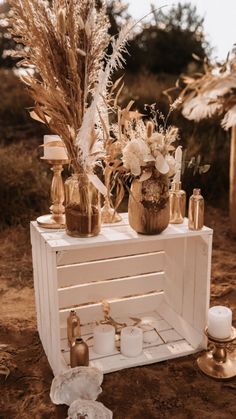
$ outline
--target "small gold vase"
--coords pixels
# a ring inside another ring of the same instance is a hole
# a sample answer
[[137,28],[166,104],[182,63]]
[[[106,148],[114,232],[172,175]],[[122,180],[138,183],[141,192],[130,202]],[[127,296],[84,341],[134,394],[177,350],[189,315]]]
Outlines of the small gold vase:
[[79,366],[88,366],[89,364],[89,351],[88,346],[83,340],[81,337],[77,337],[70,350],[70,364],[71,368],[73,368]]
[[136,179],[132,183],[130,191],[128,207],[128,214],[130,226],[138,233],[149,235],[158,234],[167,228],[170,217],[169,194],[169,181],[167,176],[159,174],[153,167],[152,175],[150,178],[142,182]]
[[65,181],[65,205],[66,227],[67,234],[74,237],[89,237],[98,235],[100,231],[101,227],[100,195],[98,191],[95,187],[89,180],[86,174],[74,174]]
[[69,315],[67,319],[67,332],[68,344],[70,347],[72,346],[74,342],[76,337],[80,337],[81,333],[80,326],[80,320],[78,316],[74,310],[71,310]]
[[182,224],[184,220],[186,208],[186,193],[181,188],[181,182],[173,182],[172,185],[170,192],[170,223],[173,224]]

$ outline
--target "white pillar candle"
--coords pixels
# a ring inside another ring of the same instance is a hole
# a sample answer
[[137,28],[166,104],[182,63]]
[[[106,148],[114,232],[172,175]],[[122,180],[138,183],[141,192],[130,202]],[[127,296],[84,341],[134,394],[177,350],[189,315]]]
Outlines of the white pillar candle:
[[120,341],[121,352],[124,356],[131,357],[136,357],[140,355],[142,351],[143,345],[143,332],[140,328],[136,327],[128,326],[130,327],[126,327],[121,330],[121,343]]
[[[44,137],[44,158],[50,160],[64,160],[68,159],[66,148],[60,137],[57,135],[45,135]],[[49,143],[53,143],[51,142],[58,142],[61,144],[57,146],[45,146]]]
[[95,352],[102,355],[106,355],[112,353],[115,349],[115,329],[112,325],[108,325],[104,324],[106,325],[99,325],[94,328],[94,348],[93,346],[94,352]]
[[209,309],[208,316],[208,331],[209,335],[215,338],[222,339],[228,338],[231,334],[232,322],[232,311],[228,307],[220,306],[214,306]]

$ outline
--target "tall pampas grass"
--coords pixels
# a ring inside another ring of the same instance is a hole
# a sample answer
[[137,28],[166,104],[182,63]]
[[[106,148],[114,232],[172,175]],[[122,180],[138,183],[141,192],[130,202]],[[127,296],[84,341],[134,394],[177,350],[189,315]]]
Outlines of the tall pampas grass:
[[[111,75],[115,69],[122,67],[124,61],[122,53],[126,51],[125,47],[132,25],[128,23],[122,30],[117,38],[112,38],[108,35],[109,23],[106,14],[106,0],[84,0],[53,0],[50,7],[46,0],[8,0],[12,8],[11,14],[12,32],[17,42],[23,44],[25,48],[16,52],[22,58],[20,65],[30,69],[22,78],[28,87],[35,101],[35,109],[30,113],[32,117],[46,124],[52,132],[58,134],[64,142],[74,171],[78,173],[91,172],[97,159],[101,154],[103,145],[97,134],[98,109],[101,102],[101,98],[105,96],[111,82]],[[112,53],[109,57],[106,51],[110,42],[112,46]]]

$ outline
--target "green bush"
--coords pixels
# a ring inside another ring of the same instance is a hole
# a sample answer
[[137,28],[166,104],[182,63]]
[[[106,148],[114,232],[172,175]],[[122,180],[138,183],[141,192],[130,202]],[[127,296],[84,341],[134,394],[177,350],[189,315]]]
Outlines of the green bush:
[[0,213],[0,227],[2,228],[8,225],[25,224],[38,215],[48,213],[49,201],[50,203],[49,195],[51,180],[51,175],[46,167],[39,159],[37,151],[36,142],[31,143],[24,143],[22,142],[4,147],[0,147],[0,203],[1,208]]
[[43,135],[45,127],[31,118],[27,110],[33,106],[33,102],[25,86],[16,75],[13,70],[0,69],[0,98],[1,96],[0,105],[0,143],[3,144],[10,144],[9,143],[23,140],[27,133],[27,136]]

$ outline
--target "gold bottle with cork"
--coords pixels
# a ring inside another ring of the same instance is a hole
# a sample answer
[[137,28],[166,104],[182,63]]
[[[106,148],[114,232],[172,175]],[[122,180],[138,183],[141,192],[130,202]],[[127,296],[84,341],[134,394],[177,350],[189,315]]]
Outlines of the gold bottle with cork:
[[70,349],[70,364],[71,368],[73,368],[79,366],[88,366],[89,364],[89,352],[88,345],[83,340],[81,337],[76,337]]
[[78,316],[74,310],[71,310],[71,311],[67,319],[67,333],[68,343],[70,347],[71,347],[74,342],[76,337],[80,337],[81,333],[80,326],[80,320]]
[[186,195],[185,191],[181,189],[182,183],[181,185],[181,181],[173,181],[172,184],[170,192],[170,223],[173,224],[182,224],[184,220],[186,208]]
[[193,195],[191,196],[189,200],[188,221],[188,228],[191,230],[200,230],[203,228],[204,224],[204,199],[201,194],[201,190],[199,189],[194,189],[193,191]]

